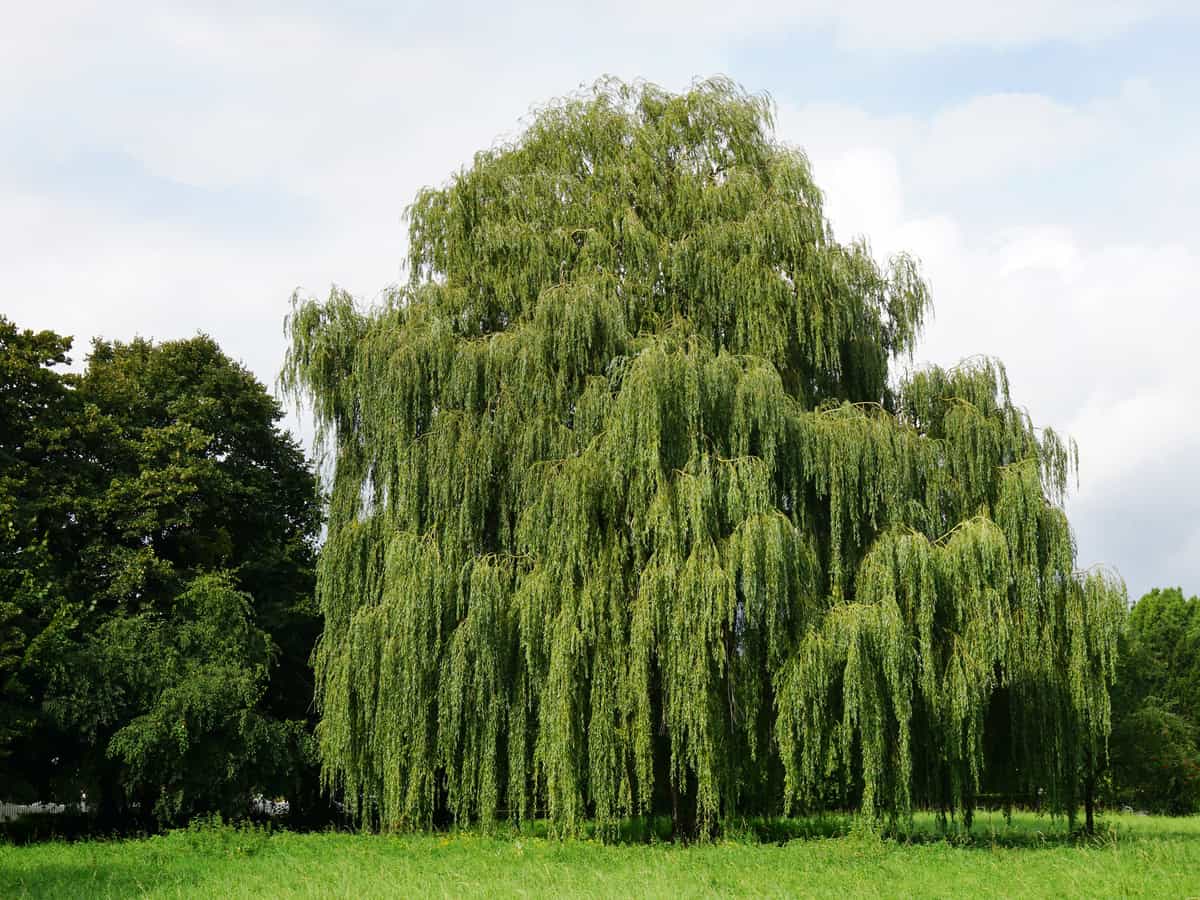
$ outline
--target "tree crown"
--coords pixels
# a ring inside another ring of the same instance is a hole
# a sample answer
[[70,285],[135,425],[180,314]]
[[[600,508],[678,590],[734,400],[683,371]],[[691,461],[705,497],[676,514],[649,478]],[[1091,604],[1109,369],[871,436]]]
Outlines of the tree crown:
[[318,593],[327,624],[316,658],[326,776],[377,807],[387,825],[418,824],[443,807],[461,819],[547,814],[564,828],[591,814],[606,823],[668,802],[710,825],[726,814],[848,802],[901,815],[916,800],[969,807],[988,773],[1049,785],[1063,809],[1073,806],[1081,765],[1102,751],[1122,586],[1101,573],[1076,574],[1071,530],[1059,504],[1074,462],[1073,448],[1012,404],[1001,364],[985,359],[894,380],[888,364],[911,349],[928,307],[928,291],[907,256],[881,269],[863,244],[839,244],[830,231],[804,155],[773,139],[769,102],[714,79],[681,94],[610,81],[541,110],[516,142],[485,151],[441,188],[422,190],[410,210],[410,280],[365,314],[344,293],[294,306],[283,386],[309,402],[334,456],[328,538],[319,566]]

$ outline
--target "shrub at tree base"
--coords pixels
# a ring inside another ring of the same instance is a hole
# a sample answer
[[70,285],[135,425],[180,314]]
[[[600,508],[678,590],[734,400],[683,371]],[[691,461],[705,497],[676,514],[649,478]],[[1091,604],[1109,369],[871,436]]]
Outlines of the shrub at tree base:
[[1072,814],[1091,787],[1109,729],[1109,684],[1124,606],[1124,585],[1100,573],[1076,574],[1073,538],[1060,504],[1075,463],[1074,449],[1012,404],[1001,364],[987,360],[890,379],[889,364],[912,349],[928,305],[926,288],[905,256],[880,269],[865,246],[834,241],[805,157],[772,138],[769,102],[717,79],[680,94],[612,81],[538,112],[517,142],[482,152],[443,188],[421,191],[410,211],[410,281],[364,315],[344,293],[295,305],[282,386],[311,403],[333,466],[329,526],[317,584],[326,627],[315,656],[325,777],[389,828],[546,815],[564,833],[589,816],[609,827],[626,816],[668,811],[683,830],[708,832],[730,816],[849,806],[902,818],[918,803],[969,814],[977,791],[1046,791],[1054,807]]

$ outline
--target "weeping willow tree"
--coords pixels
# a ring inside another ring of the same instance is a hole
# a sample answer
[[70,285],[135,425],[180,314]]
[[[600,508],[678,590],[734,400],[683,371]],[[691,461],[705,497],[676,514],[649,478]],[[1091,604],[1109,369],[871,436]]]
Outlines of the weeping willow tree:
[[484,151],[440,188],[423,190],[410,208],[409,281],[366,312],[344,293],[293,304],[282,386],[312,407],[332,475],[318,590],[326,627],[315,654],[325,779],[386,828],[546,817],[564,834],[591,818],[608,830],[626,817],[668,813],[683,827],[709,832],[730,816],[783,814],[837,806],[900,819],[922,806],[968,817],[981,791],[1015,797],[1042,791],[1050,807],[1073,816],[1104,756],[1115,645],[1125,587],[1103,572],[1078,573],[1063,498],[1076,466],[1074,448],[1013,404],[1001,364],[985,359],[899,378],[888,368],[911,351],[929,306],[927,289],[907,256],[880,267],[864,244],[835,241],[805,155],[774,140],[769,101],[714,79],[681,94],[611,81],[539,111],[516,141]]

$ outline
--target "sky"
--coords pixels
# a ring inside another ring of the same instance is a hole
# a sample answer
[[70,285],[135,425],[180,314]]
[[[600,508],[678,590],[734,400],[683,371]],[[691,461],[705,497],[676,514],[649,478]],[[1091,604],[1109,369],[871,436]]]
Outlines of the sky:
[[21,325],[75,335],[78,361],[93,337],[170,339],[205,332],[272,386],[285,349],[281,325],[293,291],[323,297],[334,282],[367,302],[403,276],[404,210],[420,186],[444,183],[475,151],[516,136],[533,109],[610,74],[681,90],[697,77],[722,74],[775,99],[777,138],[808,153],[838,238],[865,237],[881,261],[903,249],[919,259],[936,309],[912,364],[950,365],[976,353],[997,356],[1007,365],[1014,397],[1035,419],[1079,441],[1080,485],[1069,502],[1082,567],[1106,564],[1126,578],[1132,598],[1157,585],[1200,594],[1200,165],[1200,14],[1194,3],[1115,0],[1011,0],[1004,2],[834,0],[486,4],[449,0],[408,3],[43,2],[9,5],[0,21],[0,312]]

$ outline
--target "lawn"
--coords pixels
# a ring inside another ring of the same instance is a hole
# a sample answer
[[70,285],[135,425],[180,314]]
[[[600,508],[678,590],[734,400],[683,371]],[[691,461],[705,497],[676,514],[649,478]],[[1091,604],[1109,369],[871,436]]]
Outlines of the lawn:
[[604,844],[583,840],[555,841],[531,833],[376,836],[340,833],[298,834],[206,827],[141,840],[44,844],[21,847],[0,845],[0,893],[7,897],[332,897],[549,896],[684,897],[730,895],[769,896],[917,896],[921,897],[1040,896],[1116,897],[1121,896],[1200,897],[1200,817],[1177,819],[1137,816],[1107,816],[1096,838],[1071,840],[1063,823],[1028,814],[1017,816],[1010,828],[1000,815],[980,814],[971,835],[939,840],[930,820],[919,820],[914,840],[886,840],[827,824],[808,832],[837,831],[837,836],[765,841],[749,832],[738,839],[687,847],[668,844]]

